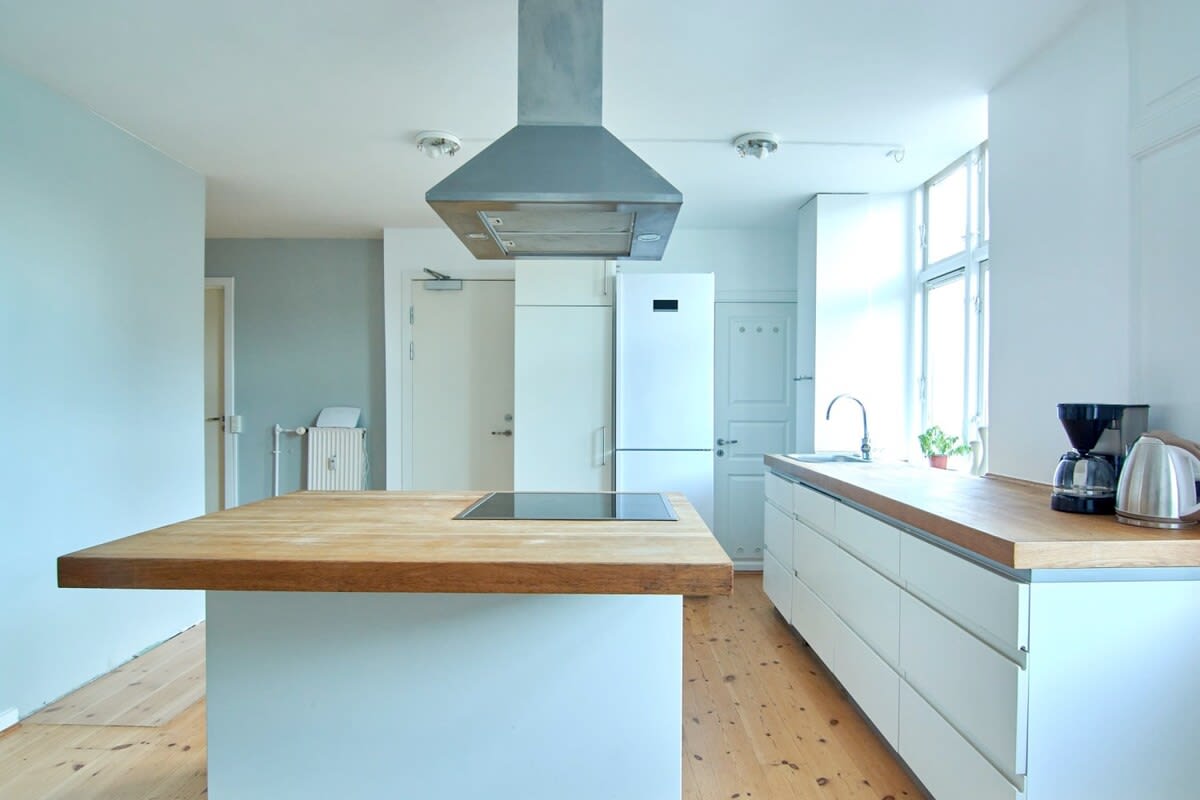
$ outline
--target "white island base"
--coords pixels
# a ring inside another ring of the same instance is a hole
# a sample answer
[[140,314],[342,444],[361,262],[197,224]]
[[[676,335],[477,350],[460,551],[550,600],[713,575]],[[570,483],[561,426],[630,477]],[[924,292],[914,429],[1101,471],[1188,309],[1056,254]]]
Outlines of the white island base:
[[679,595],[402,594],[208,591],[207,595],[208,781],[210,800],[314,799],[527,800],[679,800],[681,789],[682,600]]

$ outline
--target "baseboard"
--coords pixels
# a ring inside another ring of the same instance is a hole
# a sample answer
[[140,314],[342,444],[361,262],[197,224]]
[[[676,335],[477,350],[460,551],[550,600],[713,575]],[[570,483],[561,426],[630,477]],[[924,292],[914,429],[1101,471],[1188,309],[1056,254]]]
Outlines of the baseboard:
[[17,724],[19,720],[18,711],[15,707],[0,712],[0,732],[1,732]]

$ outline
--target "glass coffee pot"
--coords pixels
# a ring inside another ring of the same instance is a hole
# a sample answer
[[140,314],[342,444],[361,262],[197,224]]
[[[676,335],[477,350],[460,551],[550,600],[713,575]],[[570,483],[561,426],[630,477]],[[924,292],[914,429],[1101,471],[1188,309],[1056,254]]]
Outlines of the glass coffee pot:
[[1125,406],[1104,404],[1058,404],[1058,416],[1074,449],[1061,457],[1054,475],[1051,509],[1075,513],[1114,514],[1117,477],[1113,462],[1106,456],[1092,453],[1103,431],[1121,417]]

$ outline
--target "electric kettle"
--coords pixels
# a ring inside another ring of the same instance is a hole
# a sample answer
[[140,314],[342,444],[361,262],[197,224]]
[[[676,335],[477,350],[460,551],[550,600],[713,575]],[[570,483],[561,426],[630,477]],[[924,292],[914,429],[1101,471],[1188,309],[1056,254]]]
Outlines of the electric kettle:
[[1200,522],[1200,503],[1197,496],[1197,484],[1200,479],[1200,444],[1186,440],[1166,432],[1154,431],[1142,435],[1134,444],[1120,474],[1116,496],[1116,513],[1118,521],[1126,524],[1163,529],[1191,528]]

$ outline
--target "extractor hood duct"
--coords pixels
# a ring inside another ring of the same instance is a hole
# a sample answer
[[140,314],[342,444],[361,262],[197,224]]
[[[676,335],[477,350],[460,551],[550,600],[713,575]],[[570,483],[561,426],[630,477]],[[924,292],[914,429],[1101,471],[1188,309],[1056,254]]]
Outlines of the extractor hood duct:
[[477,259],[553,258],[661,260],[682,202],[682,194],[602,126],[602,0],[518,0],[518,125],[425,193],[427,201]]

